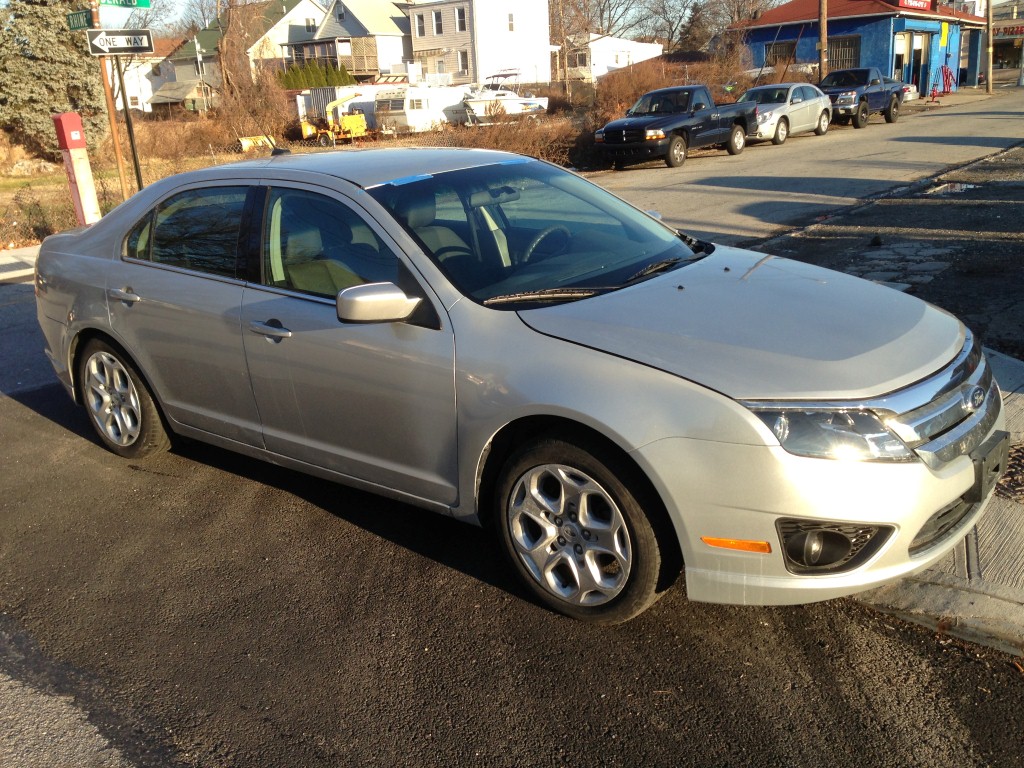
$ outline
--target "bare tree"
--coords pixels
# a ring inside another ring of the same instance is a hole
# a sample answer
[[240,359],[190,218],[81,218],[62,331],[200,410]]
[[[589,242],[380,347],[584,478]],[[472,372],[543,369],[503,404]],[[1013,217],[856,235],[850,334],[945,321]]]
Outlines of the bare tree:
[[780,4],[780,0],[703,0],[703,7],[710,27],[714,29],[716,33],[737,22],[757,18],[766,11],[775,7]]
[[642,37],[662,43],[668,51],[677,49],[680,45],[682,34],[700,0],[647,0],[643,7],[640,24],[636,30]]

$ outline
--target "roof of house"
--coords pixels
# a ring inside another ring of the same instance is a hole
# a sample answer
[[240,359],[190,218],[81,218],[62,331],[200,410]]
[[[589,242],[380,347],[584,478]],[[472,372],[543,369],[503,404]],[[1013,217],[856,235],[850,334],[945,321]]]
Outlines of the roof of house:
[[[857,17],[898,15],[919,18],[925,18],[966,23],[985,24],[985,18],[958,11],[950,7],[936,4],[934,10],[921,10],[899,7],[892,3],[881,0],[828,0],[828,19]],[[743,29],[747,30],[819,21],[820,0],[793,0],[765,12],[758,18],[741,21],[731,25],[730,29],[736,30]]]
[[[252,29],[246,30],[253,44],[274,27],[303,0],[268,0],[266,1],[238,6],[239,10],[250,12],[262,8],[262,13],[253,13],[247,18]],[[231,12],[230,8],[197,33],[194,39],[189,40],[171,55],[170,59],[196,59],[196,41],[202,54],[212,54],[217,51],[220,40],[227,25],[227,13]],[[324,5],[318,0],[312,0],[319,5]]]
[[[381,36],[401,36],[410,33],[409,19],[397,6],[388,0],[335,0],[315,36],[317,40],[352,37]],[[336,6],[340,2],[345,10],[345,20],[338,22]]]

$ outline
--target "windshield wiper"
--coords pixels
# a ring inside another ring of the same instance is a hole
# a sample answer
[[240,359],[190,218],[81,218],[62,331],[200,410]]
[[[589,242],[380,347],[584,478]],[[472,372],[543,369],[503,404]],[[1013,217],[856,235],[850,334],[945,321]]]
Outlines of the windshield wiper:
[[628,284],[649,276],[666,271],[685,260],[680,257],[673,257],[654,262],[646,266],[628,278],[624,284]]
[[551,288],[496,296],[483,300],[483,305],[488,306],[511,303],[568,300],[576,300],[590,297],[612,289],[598,286],[597,288]]

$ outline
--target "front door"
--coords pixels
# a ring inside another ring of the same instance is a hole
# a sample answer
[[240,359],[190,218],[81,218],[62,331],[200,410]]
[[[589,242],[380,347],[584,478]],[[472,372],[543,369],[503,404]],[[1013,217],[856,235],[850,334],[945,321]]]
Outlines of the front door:
[[454,379],[454,337],[444,314],[435,309],[424,291],[424,321],[346,325],[337,319],[335,299],[339,290],[365,282],[394,282],[411,294],[421,290],[382,229],[342,198],[295,187],[279,186],[269,189],[264,223],[261,282],[245,287],[241,319],[246,355],[267,448],[274,453],[420,498],[452,505],[457,499],[456,421]]

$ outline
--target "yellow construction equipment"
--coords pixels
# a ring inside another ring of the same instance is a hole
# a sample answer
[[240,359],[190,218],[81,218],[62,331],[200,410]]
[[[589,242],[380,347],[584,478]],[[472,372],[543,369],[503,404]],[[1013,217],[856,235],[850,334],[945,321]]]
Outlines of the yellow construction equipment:
[[323,147],[331,146],[339,142],[351,142],[357,138],[367,136],[367,125],[365,117],[361,111],[342,112],[342,106],[362,94],[354,93],[328,103],[325,108],[326,117],[315,117],[309,116],[301,121],[303,139],[314,139]]

